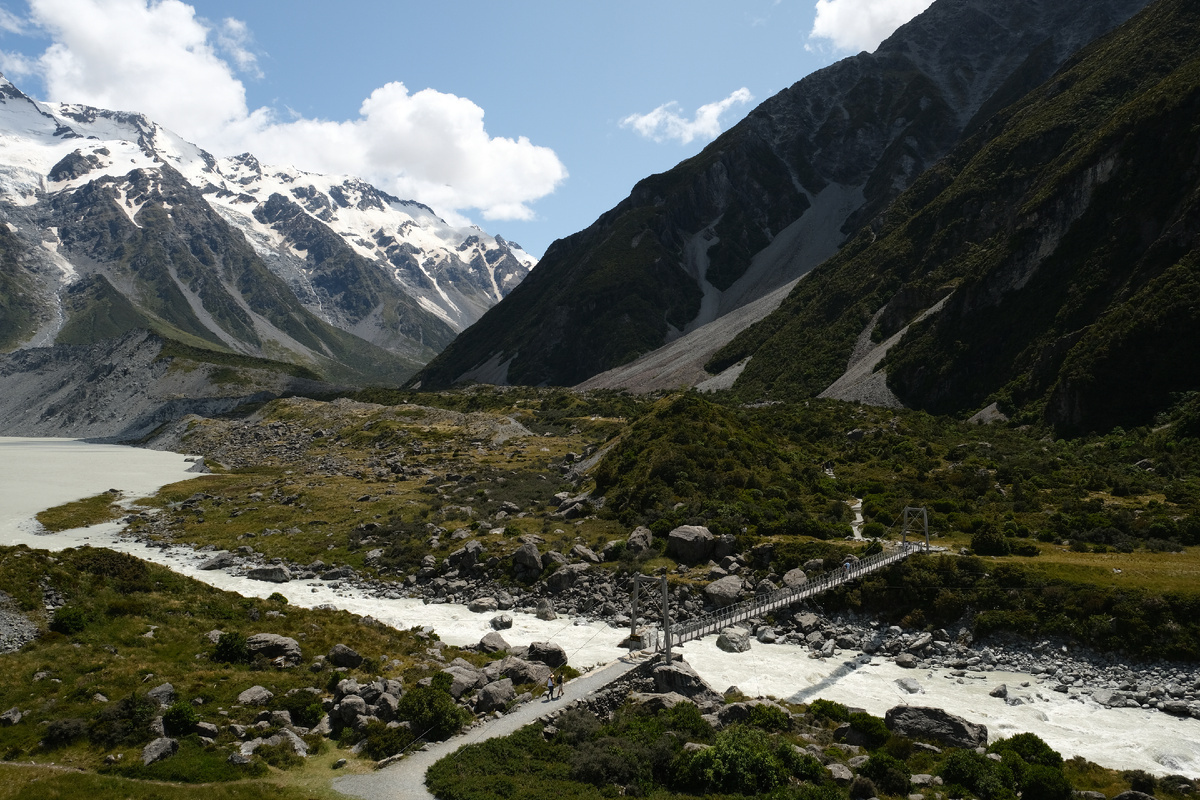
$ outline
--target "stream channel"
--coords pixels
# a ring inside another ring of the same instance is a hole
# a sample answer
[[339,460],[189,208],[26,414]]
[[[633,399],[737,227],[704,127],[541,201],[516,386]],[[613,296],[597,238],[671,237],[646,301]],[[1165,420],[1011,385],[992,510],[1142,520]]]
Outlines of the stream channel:
[[[751,651],[736,655],[716,649],[714,635],[683,647],[684,658],[719,692],[734,684],[748,696],[770,696],[802,703],[819,697],[858,707],[880,716],[894,705],[907,704],[940,707],[988,727],[991,740],[1030,730],[1068,758],[1079,755],[1108,767],[1200,778],[1200,720],[1173,717],[1151,709],[1105,709],[1089,699],[1053,692],[1049,681],[1037,676],[995,671],[954,677],[949,670],[906,670],[887,659],[849,652],[826,660],[812,659],[802,646],[753,643]],[[50,534],[41,533],[33,515],[46,508],[117,488],[129,499],[152,495],[160,486],[197,476],[187,470],[194,465],[180,454],[70,440],[0,437],[0,543],[55,551],[85,545],[111,548],[163,565],[215,587],[261,598],[280,591],[292,604],[307,608],[326,603],[401,628],[430,625],[444,641],[456,645],[476,644],[489,631],[491,614],[475,614],[459,604],[427,604],[415,599],[381,599],[343,585],[315,580],[273,584],[221,571],[201,571],[197,566],[211,554],[194,552],[190,547],[153,548],[122,535],[122,524],[112,523]],[[624,652],[616,646],[624,632],[599,620],[561,618],[550,622],[513,610],[514,626],[502,634],[514,646],[534,641],[556,641],[567,653],[571,664],[582,670],[612,661]],[[989,696],[989,691],[1004,682],[1020,706]],[[899,678],[916,679],[922,692],[912,695],[898,685]]]

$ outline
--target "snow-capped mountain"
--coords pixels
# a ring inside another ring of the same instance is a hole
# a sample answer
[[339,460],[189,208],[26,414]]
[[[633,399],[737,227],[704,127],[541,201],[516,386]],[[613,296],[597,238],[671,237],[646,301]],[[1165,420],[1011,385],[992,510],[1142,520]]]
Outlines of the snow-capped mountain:
[[[315,175],[290,167],[265,167],[250,153],[221,160],[140,114],[36,102],[0,76],[0,220],[6,223],[0,255],[8,255],[0,272],[0,303],[12,308],[0,325],[0,349],[91,339],[149,320],[238,352],[311,361],[337,357],[332,347],[293,330],[300,311],[415,364],[424,362],[521,282],[537,261],[518,246],[476,228],[451,227],[427,206],[393,197],[354,177]],[[95,295],[119,294],[138,314],[123,308],[120,319],[97,325]],[[295,297],[284,298],[272,279],[237,273],[231,262],[254,273],[263,267]],[[167,269],[151,278],[136,262],[139,256]],[[90,334],[71,322],[84,313]],[[304,318],[300,327],[315,329],[314,322]]]

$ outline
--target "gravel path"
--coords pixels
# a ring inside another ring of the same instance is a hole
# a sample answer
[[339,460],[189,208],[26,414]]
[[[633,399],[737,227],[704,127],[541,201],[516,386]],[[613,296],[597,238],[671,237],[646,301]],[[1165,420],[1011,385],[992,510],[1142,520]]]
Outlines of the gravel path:
[[445,742],[435,743],[375,773],[343,776],[334,780],[333,788],[340,793],[369,800],[435,800],[424,784],[425,773],[434,763],[463,746],[510,734],[530,723],[602,688],[631,670],[641,662],[635,657],[624,657],[566,683],[563,698],[552,701],[541,699],[524,704],[505,716],[469,730]]

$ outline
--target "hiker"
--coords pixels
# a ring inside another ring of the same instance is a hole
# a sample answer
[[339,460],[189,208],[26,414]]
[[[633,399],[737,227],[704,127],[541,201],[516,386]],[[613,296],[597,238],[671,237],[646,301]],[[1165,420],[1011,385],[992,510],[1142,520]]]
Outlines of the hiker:
[[563,695],[563,682],[564,684],[562,673],[559,673],[556,678],[557,689],[558,693],[558,698],[561,699]]
[[555,686],[553,673],[547,676],[547,683],[546,687],[547,693],[547,701],[554,700],[554,692]]

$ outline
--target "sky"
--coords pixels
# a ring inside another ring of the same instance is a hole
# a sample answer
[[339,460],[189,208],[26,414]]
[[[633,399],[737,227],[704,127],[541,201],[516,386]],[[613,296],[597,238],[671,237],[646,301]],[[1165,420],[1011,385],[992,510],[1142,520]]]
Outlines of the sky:
[[598,2],[460,0],[454,3],[399,0],[190,0],[0,0],[0,72],[34,98],[140,112],[220,157],[250,151],[266,164],[287,164],[313,172],[359,176],[393,194],[425,203],[453,224],[474,224],[517,243],[539,258],[552,241],[582,229],[627,196],[636,181],[688,159],[768,98],[821,67],[876,46],[900,25],[930,5],[932,0],[613,0]]

